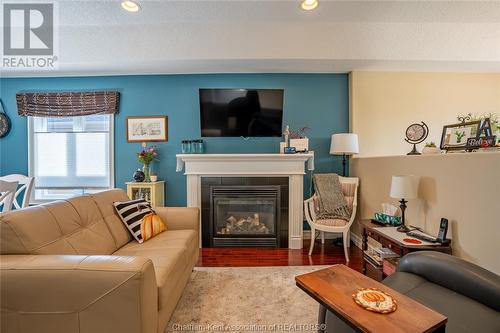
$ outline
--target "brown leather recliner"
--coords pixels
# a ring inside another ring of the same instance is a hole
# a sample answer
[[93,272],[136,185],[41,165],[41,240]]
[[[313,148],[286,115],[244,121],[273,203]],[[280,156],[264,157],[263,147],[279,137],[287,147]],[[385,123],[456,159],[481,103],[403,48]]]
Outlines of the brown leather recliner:
[[163,332],[188,280],[199,255],[199,210],[195,208],[156,208],[157,212],[166,223],[168,230],[141,244],[134,241],[114,210],[112,202],[129,200],[123,190],[112,190],[92,195],[78,197],[0,214],[0,332],[19,333],[31,332],[98,333],[118,332],[123,333],[144,333]]

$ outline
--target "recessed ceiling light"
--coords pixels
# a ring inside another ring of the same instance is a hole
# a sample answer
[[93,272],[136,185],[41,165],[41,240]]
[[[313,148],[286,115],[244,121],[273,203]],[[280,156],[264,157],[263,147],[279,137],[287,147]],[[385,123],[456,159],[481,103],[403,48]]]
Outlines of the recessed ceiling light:
[[131,0],[123,0],[121,3],[121,7],[125,10],[131,12],[137,12],[141,10],[141,6],[140,5],[137,1]]
[[307,11],[315,9],[318,5],[318,0],[303,0],[301,7],[303,10],[307,10]]

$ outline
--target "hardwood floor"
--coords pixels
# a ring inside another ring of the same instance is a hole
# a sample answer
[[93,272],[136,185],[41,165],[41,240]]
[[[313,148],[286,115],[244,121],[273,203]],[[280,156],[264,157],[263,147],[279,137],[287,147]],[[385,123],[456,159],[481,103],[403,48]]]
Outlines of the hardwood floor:
[[[304,248],[299,250],[292,250],[285,248],[273,249],[275,248],[204,248],[200,249],[200,257],[197,266],[202,267],[242,267],[265,266],[290,266],[313,265],[323,265],[346,264],[342,246],[334,245],[332,240],[326,240],[324,245],[317,239],[312,255],[308,257],[309,244],[309,240],[304,240]],[[362,251],[352,243],[349,252],[350,261],[347,265],[356,270],[361,271],[362,267]]]

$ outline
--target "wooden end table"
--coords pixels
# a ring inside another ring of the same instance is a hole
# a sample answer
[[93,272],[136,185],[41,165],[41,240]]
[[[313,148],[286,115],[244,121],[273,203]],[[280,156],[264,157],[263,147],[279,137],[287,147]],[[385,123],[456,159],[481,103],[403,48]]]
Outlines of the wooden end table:
[[[360,225],[362,229],[362,250],[364,251],[368,249],[368,238],[372,238],[383,246],[390,249],[402,257],[410,252],[426,250],[443,252],[448,254],[452,254],[451,241],[445,245],[428,245],[430,246],[415,245],[404,243],[387,235],[381,231],[384,225],[375,223],[368,219],[360,220]],[[378,281],[380,281],[386,277],[383,271],[382,265],[378,265],[374,262],[365,254],[363,256],[363,273]]]
[[[406,296],[344,265],[338,265],[328,268],[295,277],[296,285],[343,321],[358,332],[389,332],[393,333],[402,332],[410,332],[414,333],[425,332],[444,332],[447,318],[441,314],[434,311]],[[377,288],[391,295],[397,301],[397,310],[389,314],[379,314],[364,309],[353,301],[352,295],[358,288]]]

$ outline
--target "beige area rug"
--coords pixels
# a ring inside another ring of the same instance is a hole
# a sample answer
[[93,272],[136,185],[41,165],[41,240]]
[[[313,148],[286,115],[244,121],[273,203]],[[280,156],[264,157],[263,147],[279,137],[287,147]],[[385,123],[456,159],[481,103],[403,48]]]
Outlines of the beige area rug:
[[318,303],[311,298],[295,285],[294,276],[324,268],[329,266],[290,266],[286,267],[219,268],[195,268],[190,280],[167,327],[166,332],[317,332]]

